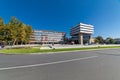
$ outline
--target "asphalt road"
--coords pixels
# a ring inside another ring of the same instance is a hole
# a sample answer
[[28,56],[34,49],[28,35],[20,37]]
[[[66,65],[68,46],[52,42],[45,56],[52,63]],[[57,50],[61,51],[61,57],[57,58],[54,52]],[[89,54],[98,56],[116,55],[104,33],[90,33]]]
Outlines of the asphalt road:
[[46,54],[38,55],[40,54],[30,55],[8,55],[0,54],[0,80],[120,80],[120,49],[107,49],[105,50],[86,51],[70,52],[64,53]]

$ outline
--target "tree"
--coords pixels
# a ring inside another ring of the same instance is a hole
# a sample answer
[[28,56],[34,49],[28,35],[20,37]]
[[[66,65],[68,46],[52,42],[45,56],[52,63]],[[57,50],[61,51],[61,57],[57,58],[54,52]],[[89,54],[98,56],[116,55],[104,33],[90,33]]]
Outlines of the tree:
[[0,26],[1,28],[4,24],[3,20],[0,16]]
[[19,30],[20,34],[19,32],[19,38],[18,36],[19,41],[18,42],[22,44],[24,43],[26,36],[25,28],[26,26],[25,25],[21,25]]
[[28,43],[29,42],[31,37],[33,34],[32,27],[28,25],[26,25],[25,30],[26,34],[25,43]]
[[107,38],[106,38],[105,42],[108,44],[114,44],[115,42],[113,38],[109,37]]
[[11,35],[13,46],[14,44],[18,44],[27,43],[29,41],[32,30],[32,27],[30,26],[28,26],[24,24],[16,18],[14,17],[13,16],[10,20],[9,24],[7,25],[10,27],[11,31]]
[[4,42],[5,40],[6,35],[6,31],[3,20],[4,19],[0,18],[0,42]]
[[30,38],[32,34],[32,27],[24,24],[19,20],[15,17],[11,17],[11,18],[8,24],[4,24],[2,17],[1,19],[0,17],[0,44],[1,42],[10,43],[10,41],[13,45],[18,44],[28,43],[30,40]]
[[15,17],[11,17],[10,22],[9,20],[8,26],[10,27],[11,31],[11,35],[13,46],[14,44],[18,44],[18,41],[19,43],[22,37],[21,36],[22,29],[23,27],[21,26],[23,26],[21,21],[20,21],[16,18]]
[[98,39],[97,39],[95,39],[95,43],[97,43],[98,45],[99,41]]
[[21,30],[20,37],[21,43],[28,43],[30,40],[30,38],[32,34],[32,27],[27,25],[23,24],[20,29]]
[[104,42],[104,40],[102,36],[98,36],[95,38],[95,42],[101,44],[105,43]]
[[0,18],[0,44],[4,44],[8,42],[10,40],[10,36],[11,32],[9,27],[8,26],[4,24],[4,22],[2,18]]

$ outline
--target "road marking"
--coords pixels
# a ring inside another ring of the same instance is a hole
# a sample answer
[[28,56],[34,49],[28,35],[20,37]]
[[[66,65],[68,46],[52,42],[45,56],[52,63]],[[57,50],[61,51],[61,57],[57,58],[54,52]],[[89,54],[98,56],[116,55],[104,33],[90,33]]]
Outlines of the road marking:
[[20,66],[12,67],[0,68],[0,71],[7,70],[15,69],[26,68],[32,67],[43,66],[57,64],[64,63],[76,61],[80,60],[84,60],[98,57],[99,56],[91,56],[89,57],[79,58],[67,60],[61,61],[52,62],[48,63],[36,64],[32,65],[28,65]]

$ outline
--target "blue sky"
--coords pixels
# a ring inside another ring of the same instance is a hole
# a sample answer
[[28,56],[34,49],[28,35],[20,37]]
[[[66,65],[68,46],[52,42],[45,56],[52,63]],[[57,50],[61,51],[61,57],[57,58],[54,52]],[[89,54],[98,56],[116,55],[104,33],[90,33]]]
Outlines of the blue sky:
[[0,0],[0,15],[4,20],[6,24],[9,20],[11,16],[15,16],[16,17],[23,22],[32,26],[34,30],[35,29],[50,30],[62,31],[67,32],[67,35],[69,35],[69,31],[71,27],[79,23],[80,22],[86,23],[94,25],[95,31],[93,37],[100,35],[104,37],[105,38],[110,36],[111,37],[116,38],[120,38],[120,0]]

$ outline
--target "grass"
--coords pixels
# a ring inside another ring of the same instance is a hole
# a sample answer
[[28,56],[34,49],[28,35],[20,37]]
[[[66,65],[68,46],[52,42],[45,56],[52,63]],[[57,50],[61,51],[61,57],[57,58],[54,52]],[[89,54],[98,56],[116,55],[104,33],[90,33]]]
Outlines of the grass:
[[32,47],[28,48],[14,49],[6,49],[0,50],[0,53],[7,54],[31,54],[32,52],[32,54],[36,53],[40,53],[53,52],[67,51],[81,50],[90,50],[99,49],[112,48],[120,48],[120,46],[102,46],[104,47],[97,46],[99,47],[95,47],[81,48],[72,48],[60,49],[46,50],[40,50],[40,47]]

